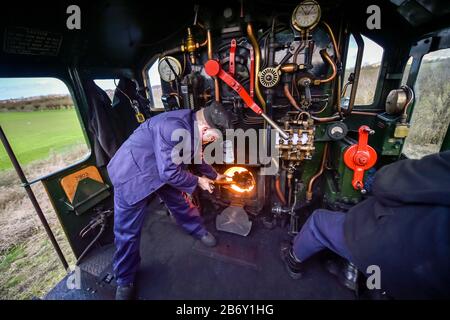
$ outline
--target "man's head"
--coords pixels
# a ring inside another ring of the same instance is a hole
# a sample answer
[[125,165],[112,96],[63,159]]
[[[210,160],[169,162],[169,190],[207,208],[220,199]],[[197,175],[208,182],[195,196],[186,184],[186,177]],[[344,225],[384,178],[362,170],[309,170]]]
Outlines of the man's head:
[[214,102],[210,106],[203,108],[196,112],[197,125],[202,137],[202,144],[206,144],[214,141],[218,139],[221,133],[228,129],[232,129],[233,127],[231,115],[220,103]]

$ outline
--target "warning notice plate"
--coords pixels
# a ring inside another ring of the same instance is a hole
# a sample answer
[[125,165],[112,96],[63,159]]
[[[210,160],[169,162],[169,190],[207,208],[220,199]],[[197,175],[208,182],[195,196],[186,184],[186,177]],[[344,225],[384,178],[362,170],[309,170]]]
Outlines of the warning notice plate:
[[57,56],[59,52],[62,41],[62,35],[57,33],[23,27],[9,27],[5,30],[4,51],[7,53],[29,55],[34,55]]

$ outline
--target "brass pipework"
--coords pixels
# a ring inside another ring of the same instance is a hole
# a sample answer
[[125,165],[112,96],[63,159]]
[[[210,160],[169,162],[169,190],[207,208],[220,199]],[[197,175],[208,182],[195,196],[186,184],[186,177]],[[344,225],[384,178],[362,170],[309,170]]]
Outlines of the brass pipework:
[[[208,29],[207,32],[207,50],[208,58],[209,60],[213,59],[213,52],[212,37],[210,29]],[[220,92],[219,81],[217,77],[214,77],[214,88],[215,100],[216,102],[220,102]]]
[[313,190],[313,185],[316,179],[321,176],[324,171],[327,156],[328,148],[328,143],[325,143],[324,149],[323,152],[322,159],[319,170],[310,180],[308,184],[308,187],[306,193],[306,200],[311,202],[313,194],[312,188]]
[[275,188],[277,195],[280,200],[282,204],[282,205],[286,205],[286,200],[284,195],[281,189],[281,185],[280,176],[278,175],[275,180]]
[[326,29],[331,39],[334,51],[335,51],[336,59],[338,62],[341,59],[338,45],[336,41],[336,39],[332,30],[330,26],[326,22],[322,21],[322,22]]
[[254,33],[252,25],[249,21],[247,27],[247,34],[250,41],[253,47],[254,52],[255,56],[255,92],[264,112],[266,112],[266,103],[264,98],[263,98],[259,84],[259,80],[258,76],[260,69],[261,57],[261,53],[259,45]]
[[187,35],[185,43],[181,45],[181,52],[186,53],[186,52],[189,54],[191,61],[192,64],[196,64],[195,51],[204,46],[208,44],[208,40],[206,40],[202,43],[200,43],[196,42],[192,32],[191,28],[187,28]]
[[280,67],[280,71],[284,73],[292,73],[296,72],[299,68],[298,64],[292,63],[289,63],[285,64]]
[[332,73],[328,78],[324,79],[320,79],[314,80],[314,85],[319,85],[323,83],[326,83],[331,81],[336,77],[337,73],[337,69],[336,65],[324,48],[320,52],[321,55],[332,68]]
[[291,105],[295,107],[297,110],[301,111],[301,110],[296,101],[291,94],[289,89],[289,85],[287,82],[284,86],[284,93],[286,97],[289,101]]

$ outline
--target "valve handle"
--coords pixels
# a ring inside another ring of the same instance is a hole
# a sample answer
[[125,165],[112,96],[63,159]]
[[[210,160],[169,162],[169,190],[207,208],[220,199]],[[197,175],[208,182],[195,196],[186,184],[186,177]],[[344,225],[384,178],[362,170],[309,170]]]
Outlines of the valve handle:
[[368,144],[368,136],[375,132],[368,127],[369,126],[363,125],[358,130],[359,135],[358,139],[358,143],[353,145],[349,146],[344,153],[344,161],[347,167],[348,167],[354,171],[352,185],[356,190],[360,190],[365,193],[363,180],[365,171],[369,169],[374,166],[377,160],[377,154],[375,150]]
[[263,111],[255,102],[253,99],[241,84],[237,81],[228,73],[223,70],[220,65],[218,61],[212,59],[205,62],[205,72],[210,76],[219,78],[235,91],[237,92],[244,102],[246,106],[253,110],[256,114],[262,116],[280,135],[283,139],[288,140],[289,136],[280,126],[267,115]]
[[209,76],[214,77],[216,76],[226,83],[230,87],[239,94],[239,95],[243,100],[246,106],[253,110],[256,114],[261,115],[263,111],[255,102],[248,93],[242,85],[237,81],[228,73],[223,70],[220,65],[218,61],[214,60],[208,60],[205,65],[205,71]]

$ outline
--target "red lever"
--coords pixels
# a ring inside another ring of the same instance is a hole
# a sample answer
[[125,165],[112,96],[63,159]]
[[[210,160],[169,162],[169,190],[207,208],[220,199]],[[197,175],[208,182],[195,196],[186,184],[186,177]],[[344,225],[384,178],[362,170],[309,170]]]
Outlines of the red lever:
[[374,166],[377,160],[377,153],[372,147],[368,145],[368,135],[374,133],[368,126],[362,125],[358,131],[359,135],[359,139],[357,144],[351,145],[344,153],[344,161],[347,166],[354,171],[352,183],[353,187],[357,190],[364,190],[364,185],[363,180],[364,176],[364,172]]
[[236,39],[232,39],[231,42],[230,47],[229,66],[229,72],[234,78],[235,72],[235,58],[237,43],[236,44]]
[[208,60],[205,65],[205,71],[209,76],[214,77],[216,76],[222,80],[235,91],[237,92],[247,106],[251,109],[257,114],[260,115],[263,113],[262,109],[258,106],[249,94],[241,84],[237,81],[228,73],[223,70],[220,65],[218,61],[214,60]]

